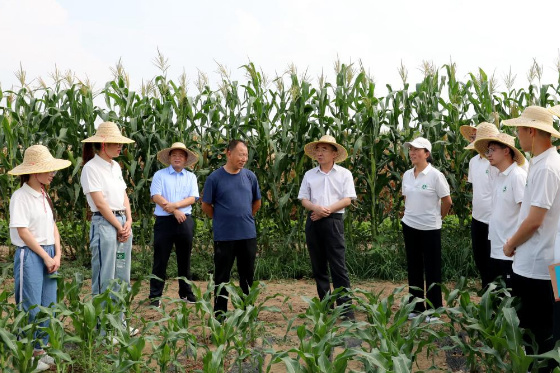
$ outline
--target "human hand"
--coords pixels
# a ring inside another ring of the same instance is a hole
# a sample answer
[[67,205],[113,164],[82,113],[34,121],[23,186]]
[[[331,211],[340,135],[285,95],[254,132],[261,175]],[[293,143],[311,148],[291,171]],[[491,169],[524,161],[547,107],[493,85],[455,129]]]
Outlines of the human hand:
[[162,206],[164,210],[165,211],[169,213],[174,213],[177,209],[178,208],[177,203],[166,202],[163,206]]
[[314,209],[312,215],[313,213],[320,217],[320,218],[329,216],[331,213],[330,209],[326,207],[316,205]]
[[506,242],[503,247],[504,256],[511,257],[515,254],[515,250],[516,248],[511,246],[509,243],[509,240],[506,240]]
[[186,217],[185,213],[178,209],[175,209],[173,213],[176,219],[180,224],[184,222],[185,221],[187,217]]
[[56,264],[54,259],[47,255],[46,258],[43,259],[48,272],[49,273],[53,273],[56,269]]
[[55,257],[53,259],[55,263],[54,269],[51,271],[49,271],[49,273],[53,273],[57,271],[60,267],[61,263],[61,259],[60,255],[55,255]]

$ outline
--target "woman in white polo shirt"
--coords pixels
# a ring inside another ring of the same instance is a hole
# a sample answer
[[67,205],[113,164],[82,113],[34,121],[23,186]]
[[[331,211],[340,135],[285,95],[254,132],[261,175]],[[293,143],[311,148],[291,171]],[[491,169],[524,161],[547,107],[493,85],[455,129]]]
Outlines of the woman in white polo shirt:
[[[39,311],[37,307],[30,309],[34,305],[48,307],[57,301],[57,281],[50,276],[60,268],[61,253],[59,232],[55,223],[55,215],[52,202],[44,187],[50,185],[57,170],[65,168],[71,165],[70,161],[53,158],[48,149],[42,145],[34,145],[25,150],[23,163],[7,173],[20,176],[21,187],[14,192],[10,200],[10,238],[16,249],[14,258],[15,300],[25,311],[29,311],[30,321],[34,320]],[[49,365],[54,364],[54,359],[46,354],[42,348],[48,344],[49,336],[45,333],[36,333],[36,337],[41,341],[35,344],[34,356],[40,356],[36,369],[40,371],[49,369]],[[49,323],[48,319],[40,325],[46,327]]]
[[81,176],[81,184],[89,206],[93,214],[90,231],[90,247],[92,255],[92,295],[103,293],[107,288],[111,280],[120,279],[130,284],[131,253],[132,241],[132,226],[131,209],[121,168],[113,158],[119,157],[123,144],[135,142],[123,136],[115,123],[105,122],[99,125],[95,135],[82,141],[84,143],[82,156],[84,164]]
[[[441,280],[441,232],[442,220],[448,212],[452,204],[449,186],[443,174],[431,165],[431,144],[426,138],[418,137],[411,142],[407,142],[403,145],[408,149],[410,161],[414,167],[404,173],[402,183],[402,193],[405,198],[405,211],[401,222],[403,230],[407,260],[409,291],[413,297],[426,298],[434,308],[442,307]],[[426,309],[423,302],[417,302],[414,312],[409,314],[409,318],[416,317]],[[412,289],[416,287],[423,290]]]

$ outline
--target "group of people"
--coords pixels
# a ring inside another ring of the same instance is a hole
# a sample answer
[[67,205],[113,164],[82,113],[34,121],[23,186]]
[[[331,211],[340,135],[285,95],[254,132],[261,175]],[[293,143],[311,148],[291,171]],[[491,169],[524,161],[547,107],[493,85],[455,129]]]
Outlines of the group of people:
[[[57,171],[70,166],[70,161],[54,158],[44,145],[34,145],[25,150],[23,163],[7,173],[20,176],[21,186],[12,196],[10,202],[10,238],[16,249],[14,264],[16,302],[34,320],[39,310],[37,305],[48,307],[57,301],[57,282],[52,276],[59,269],[61,261],[60,236],[57,229],[55,212],[52,201],[45,189],[52,181]],[[111,285],[130,284],[132,241],[132,212],[120,164],[114,160],[120,155],[123,145],[135,142],[124,136],[114,122],[103,122],[97,129],[95,135],[83,140],[83,166],[80,182],[92,214],[89,238],[92,272],[92,295],[104,293]],[[215,298],[214,311],[217,319],[223,321],[227,310],[228,294],[225,284],[229,282],[233,265],[236,260],[241,290],[247,295],[253,283],[257,247],[255,217],[261,206],[261,195],[256,175],[245,167],[248,157],[248,146],[243,140],[231,140],[225,149],[226,163],[208,176],[204,185],[201,209],[213,221]],[[346,266],[343,215],[344,210],[356,196],[352,175],[350,171],[336,164],[347,158],[348,152],[329,135],[305,146],[305,153],[320,165],[305,174],[298,197],[309,212],[305,229],[312,267],[319,297],[323,298],[330,292],[329,269],[335,289],[342,288],[337,298],[338,304],[344,305],[343,318],[355,319],[346,291],[351,287]],[[194,229],[192,208],[199,198],[197,178],[188,168],[198,162],[198,156],[179,141],[158,152],[157,159],[166,167],[154,173],[150,189],[151,200],[155,203],[154,256],[149,297],[151,306],[160,308],[170,255],[175,245],[178,268],[180,299],[188,303],[198,302],[187,280],[192,280],[190,266]],[[34,356],[38,371],[49,369],[56,361],[42,349],[48,344],[49,335],[40,330],[36,333]],[[139,331],[127,325],[123,316],[123,324],[132,336]],[[102,334],[106,333],[104,326],[98,325]],[[49,325],[47,320],[41,326]]]
[[[529,163],[515,144],[515,138],[501,131],[493,124],[484,122],[475,127],[461,126],[461,133],[470,143],[465,149],[474,149],[477,153],[469,162],[468,182],[472,183],[473,189],[471,234],[474,260],[481,276],[483,289],[500,277],[520,302],[518,313],[521,326],[532,332],[540,352],[550,351],[560,336],[560,308],[555,304],[548,266],[560,261],[560,226],[560,157],[556,147],[552,145],[552,137],[560,138],[560,133],[553,126],[554,116],[560,117],[560,106],[546,109],[538,106],[529,106],[516,118],[502,121],[503,125],[515,127],[521,149],[531,155]],[[431,166],[431,142],[420,137],[403,145],[408,148],[410,161],[414,167],[403,175],[402,194],[405,198],[405,212],[401,221],[407,257],[410,293],[417,298],[426,299],[426,304],[435,310],[442,305],[441,282],[441,220],[448,213],[451,203],[449,186],[442,173]],[[419,317],[427,306],[422,302],[418,302],[408,318]],[[527,353],[534,352],[528,342]],[[425,317],[428,322],[433,317],[433,313]],[[547,372],[551,367],[542,369]]]
[[[520,300],[519,318],[522,326],[532,331],[541,351],[549,351],[560,334],[557,330],[553,339],[553,324],[560,330],[560,322],[554,323],[554,303],[548,265],[560,260],[560,225],[560,156],[551,141],[551,136],[560,138],[560,133],[553,128],[553,115],[560,116],[560,106],[549,109],[530,105],[518,118],[503,121],[503,125],[516,127],[521,149],[531,154],[530,163],[516,147],[514,137],[500,132],[496,125],[484,122],[475,127],[463,126],[460,131],[471,144],[467,148],[479,152],[470,160],[468,179],[473,185],[472,228],[471,232],[474,257],[484,287],[500,276]],[[56,281],[50,276],[60,268],[61,258],[60,240],[52,201],[45,189],[52,181],[56,171],[70,166],[70,161],[53,158],[48,149],[40,144],[25,149],[23,163],[8,173],[20,176],[21,186],[12,196],[10,203],[10,237],[16,248],[14,268],[16,302],[34,318],[38,311],[34,305],[48,306],[56,302]],[[343,308],[343,318],[355,319],[348,293],[351,286],[346,265],[343,213],[357,196],[351,172],[338,164],[348,157],[347,151],[332,136],[326,135],[306,145],[303,151],[319,165],[305,173],[298,196],[307,213],[305,236],[318,295],[322,299],[334,289],[341,289],[335,301]],[[132,213],[121,168],[114,158],[119,156],[123,145],[135,142],[123,136],[115,123],[106,122],[99,125],[95,135],[84,140],[81,185],[92,214],[90,241],[92,273],[92,295],[103,293],[115,278],[130,284],[132,240]],[[226,163],[208,176],[203,188],[201,209],[213,221],[215,298],[214,311],[217,319],[223,322],[228,302],[227,284],[236,260],[241,290],[247,295],[253,283],[257,246],[255,217],[261,206],[261,193],[256,175],[245,167],[248,160],[248,146],[243,140],[231,140],[225,149]],[[423,317],[429,322],[438,315],[424,316],[425,309],[442,307],[441,278],[441,222],[452,206],[450,189],[443,173],[432,166],[432,144],[426,138],[419,137],[404,144],[413,167],[403,174],[402,193],[405,199],[404,215],[401,221],[405,245],[410,292],[415,299],[415,308],[408,318]],[[180,300],[194,304],[197,299],[186,279],[191,280],[190,262],[194,232],[193,206],[199,199],[197,177],[186,169],[198,162],[198,156],[180,141],[158,152],[157,158],[165,167],[153,175],[149,193],[155,205],[154,256],[149,297],[151,306],[160,308],[170,255],[175,245],[178,268]],[[42,348],[48,343],[48,335],[38,331],[35,354],[39,369],[46,369],[55,362]],[[128,327],[130,334],[137,333],[136,328]]]

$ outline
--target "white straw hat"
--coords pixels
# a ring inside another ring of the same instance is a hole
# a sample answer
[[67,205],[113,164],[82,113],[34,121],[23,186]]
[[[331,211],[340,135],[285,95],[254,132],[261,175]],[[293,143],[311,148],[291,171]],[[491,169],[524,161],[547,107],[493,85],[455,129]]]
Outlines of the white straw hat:
[[548,109],[549,111],[550,112],[557,117],[559,117],[560,119],[560,105],[557,105]]
[[[560,138],[560,133],[553,126],[553,112],[542,107],[536,106],[529,106],[523,111],[519,117],[512,119],[504,120],[503,123],[508,126],[529,127],[538,129],[549,133],[555,137]],[[556,110],[553,107],[552,110]]]
[[521,152],[515,147],[515,137],[504,133],[500,133],[493,137],[483,138],[475,140],[474,146],[477,151],[482,157],[486,158],[486,151],[488,150],[488,146],[490,142],[495,142],[500,143],[509,147],[513,152],[513,161],[517,163],[520,167],[525,163],[525,158]]
[[197,163],[198,159],[198,155],[192,151],[187,148],[183,143],[179,142],[174,142],[171,147],[163,149],[157,153],[157,159],[166,166],[171,165],[169,160],[171,151],[177,149],[182,150],[187,153],[187,157],[186,166],[188,167],[192,165]]
[[329,144],[335,146],[337,150],[337,155],[334,160],[335,164],[344,161],[348,156],[348,152],[344,147],[337,143],[335,138],[329,135],[324,135],[317,141],[311,142],[305,145],[304,150],[305,154],[315,160],[317,159],[315,153],[315,149],[317,144]]
[[24,155],[23,163],[8,172],[11,175],[20,175],[42,173],[55,171],[69,167],[72,163],[68,160],[54,158],[46,147],[42,145],[33,145],[25,150]]
[[413,140],[414,141],[408,142],[406,142],[402,145],[407,149],[411,147],[411,146],[417,148],[423,148],[427,150],[431,153],[432,147],[432,145],[429,140],[426,139],[422,137],[418,137]]
[[85,143],[114,143],[123,144],[134,143],[135,141],[123,136],[121,132],[116,124],[112,122],[105,122],[100,124],[97,130],[95,135],[85,139],[80,142]]
[[482,122],[475,127],[467,126],[461,126],[460,129],[462,135],[469,141],[470,141],[474,131],[475,135],[475,140],[469,143],[464,149],[470,150],[475,149],[474,142],[478,139],[496,136],[499,132],[496,125],[486,122]]

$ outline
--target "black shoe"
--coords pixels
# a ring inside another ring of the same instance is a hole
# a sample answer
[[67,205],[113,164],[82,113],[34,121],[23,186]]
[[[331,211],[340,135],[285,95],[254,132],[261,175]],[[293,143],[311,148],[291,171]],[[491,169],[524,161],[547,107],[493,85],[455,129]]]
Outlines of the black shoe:
[[158,299],[151,299],[150,301],[150,305],[151,307],[160,308],[161,304],[160,305],[160,300]]
[[345,321],[347,320],[350,321],[355,321],[355,315],[353,311],[351,310],[347,311],[346,310],[343,314],[342,312],[341,319]]
[[189,294],[185,297],[180,297],[180,299],[186,303],[191,304],[195,304],[197,301],[197,299],[195,295],[193,294]]

